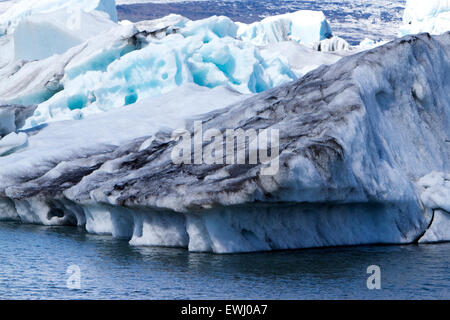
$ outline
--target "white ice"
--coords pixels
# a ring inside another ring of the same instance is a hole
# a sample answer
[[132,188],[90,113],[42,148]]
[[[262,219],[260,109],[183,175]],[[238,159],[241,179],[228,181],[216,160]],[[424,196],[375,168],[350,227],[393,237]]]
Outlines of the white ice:
[[434,210],[441,209],[450,213],[450,173],[437,172],[433,172],[420,179],[418,182],[419,187],[422,189],[421,196],[421,200],[426,207]]
[[[59,59],[55,57],[25,65],[24,71],[15,72],[4,88],[13,86],[14,90],[5,90],[4,103],[40,103],[34,117],[29,119],[27,128],[51,121],[78,119],[94,114],[129,105],[148,97],[157,96],[168,92],[184,83],[191,83],[210,88],[224,85],[244,93],[258,93],[296,79],[306,72],[322,64],[329,64],[338,60],[338,56],[317,53],[317,58],[310,59],[315,55],[300,45],[289,45],[279,44],[279,48],[285,47],[284,55],[266,54],[280,50],[269,44],[268,48],[259,48],[248,42],[236,39],[237,26],[230,19],[223,17],[214,17],[198,21],[179,21],[179,33],[166,36],[161,39],[150,39],[138,51],[123,43],[124,34],[130,37],[140,29],[149,27],[142,24],[119,26],[111,31],[100,35],[79,46],[69,50]],[[27,69],[40,68],[40,65],[50,63],[58,66],[65,63],[74,54],[74,59],[57,72],[64,74],[59,84],[62,90],[47,98],[48,91],[40,87],[40,94],[27,90],[17,91],[15,81],[23,82],[23,78],[31,72]],[[98,48],[98,53],[84,48]],[[97,43],[103,43],[102,48]]]
[[259,22],[256,22],[248,25],[243,23],[238,23],[239,26],[238,35],[242,40],[247,41],[260,46],[283,41],[292,40],[299,42],[306,45],[311,45],[316,42],[332,37],[332,30],[323,12],[318,11],[302,10],[296,12],[275,16],[268,17]]
[[27,143],[28,139],[28,138],[27,134],[23,133],[22,132],[17,134],[13,132],[8,135],[0,139],[0,157],[1,157],[13,152]]
[[55,54],[61,54],[93,37],[116,27],[117,25],[108,18],[95,12],[85,12],[84,10],[71,8],[65,8],[49,13],[32,15],[21,20],[18,24],[13,34],[15,60],[25,60],[29,61],[45,59]]
[[[22,178],[42,173],[51,179],[63,175],[69,165],[89,160],[89,156],[109,152],[136,138],[150,139],[142,143],[141,149],[147,148],[156,132],[184,128],[186,119],[237,103],[252,95],[291,81],[324,64],[331,64],[348,55],[381,44],[370,40],[365,41],[352,53],[347,43],[332,35],[330,26],[321,12],[304,11],[268,18],[250,25],[237,24],[225,17],[214,17],[198,21],[172,16],[151,22],[118,24],[111,0],[29,2],[25,0],[0,16],[0,71],[0,103],[38,104],[38,108],[21,131],[14,132],[10,117],[0,115],[1,126],[7,128],[8,134],[0,140],[0,188],[6,197],[12,197],[9,186],[20,185]],[[422,65],[407,63],[416,57],[406,50],[400,54],[398,50],[385,57],[393,65],[380,71],[379,65],[356,65],[346,71],[359,92],[344,91],[333,100],[338,106],[346,101],[360,101],[366,108],[343,119],[347,124],[334,129],[346,154],[351,154],[341,176],[337,175],[335,189],[321,183],[320,175],[311,162],[301,157],[289,164],[290,172],[284,183],[285,190],[276,195],[281,202],[299,204],[295,206],[228,207],[211,210],[202,215],[138,209],[134,210],[113,206],[115,200],[103,194],[92,194],[92,199],[104,202],[83,205],[51,199],[51,203],[35,198],[13,201],[0,197],[0,219],[19,219],[24,222],[57,225],[75,221],[78,225],[85,225],[88,232],[129,239],[132,245],[155,245],[187,247],[192,251],[210,251],[220,253],[352,244],[385,243],[411,243],[425,220],[431,223],[421,242],[448,241],[449,219],[449,177],[447,173],[434,173],[419,180],[416,190],[411,181],[436,169],[447,170],[443,143],[449,127],[410,129],[422,118],[417,109],[430,110],[434,105],[447,106],[445,89],[448,69],[441,69],[425,78]],[[434,1],[435,7],[413,7],[418,3],[411,0],[404,20],[412,22],[407,32],[423,31],[440,32],[447,28],[448,1]],[[74,33],[65,22],[69,6],[80,14],[80,29]],[[225,195],[221,200],[225,206],[242,202],[245,195]],[[97,170],[104,173],[114,172],[114,160],[106,163]],[[178,204],[167,196],[161,207],[173,209]],[[399,232],[398,221],[408,224],[406,235]],[[59,210],[70,213],[61,217],[48,215]],[[398,88],[391,85],[400,78],[405,79]],[[417,206],[417,192],[426,212]],[[339,204],[328,206],[319,204],[328,201]],[[325,104],[328,109],[333,113],[333,104]],[[400,106],[391,104],[395,101],[403,102]],[[274,181],[265,181],[270,188]],[[398,136],[405,131],[408,137]],[[304,202],[317,202],[310,206]],[[443,150],[437,157],[436,150]],[[399,201],[404,207],[395,206]]]
[[[245,94],[261,92],[299,78],[309,71],[323,64],[331,64],[340,59],[339,55],[314,54],[306,49],[304,45],[312,47],[315,43],[321,51],[332,51],[348,49],[348,44],[340,38],[327,39],[331,34],[331,30],[322,12],[303,11],[272,17],[248,26],[248,32],[243,32],[243,25],[236,23],[225,17],[213,17],[197,21],[191,21],[180,16],[172,15],[154,21],[116,24],[112,6],[115,1],[97,0],[89,3],[81,2],[71,6],[71,1],[46,0],[38,4],[23,0],[15,5],[2,16],[7,27],[7,34],[0,38],[0,60],[0,104],[39,104],[34,116],[27,121],[26,129],[45,123],[64,120],[80,119],[110,110],[131,105],[146,98],[165,94],[185,83],[192,83],[209,88],[226,86]],[[259,37],[266,39],[266,47],[257,47]],[[249,35],[249,30],[260,30],[256,39]],[[284,44],[286,40],[296,42],[302,45]],[[109,17],[101,16],[99,12],[108,13]]]
[[5,12],[0,15],[0,34],[12,33],[21,20],[26,17],[38,14],[44,14],[53,12],[62,9],[71,9],[75,10],[80,9],[87,12],[97,11],[102,12],[113,21],[117,22],[117,14],[115,0],[38,0],[40,1],[32,0],[23,0],[16,3]]
[[[137,137],[150,136],[159,130],[169,128],[168,130],[182,129],[185,125],[185,119],[221,108],[233,103],[244,100],[245,96],[224,87],[210,89],[191,84],[186,84],[169,93],[159,97],[145,99],[131,108],[123,108],[103,114],[93,116],[82,121],[67,121],[51,123],[36,134],[29,136],[27,146],[18,152],[11,154],[7,157],[0,157],[0,189],[11,183],[7,177],[17,177],[30,174],[34,171],[47,168],[53,161],[62,162],[81,157],[87,153],[98,152],[102,150],[108,150],[113,146],[118,147],[123,143]],[[26,141],[22,140],[24,133],[13,135],[3,142],[4,138],[0,142],[0,148],[4,145],[9,147],[23,145]],[[58,174],[58,166],[52,170],[52,174]]]
[[423,32],[428,32],[432,34],[441,34],[450,30],[450,0],[407,0],[406,6],[403,19],[403,23],[400,29],[400,36],[411,34],[415,34]]

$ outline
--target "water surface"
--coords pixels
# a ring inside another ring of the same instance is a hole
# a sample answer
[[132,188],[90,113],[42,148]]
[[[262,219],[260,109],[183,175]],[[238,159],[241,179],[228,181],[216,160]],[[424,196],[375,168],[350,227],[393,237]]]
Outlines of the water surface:
[[[12,223],[0,223],[0,299],[222,299],[446,299],[450,298],[449,256],[450,244],[336,248],[267,253],[228,255],[194,254],[182,249],[148,248],[133,248],[125,241],[114,240],[109,237],[88,235],[80,230],[68,227],[48,227],[24,225]],[[367,268],[371,265],[380,265],[382,274],[382,290],[372,291],[367,289]],[[68,277],[66,270],[71,265],[78,265],[81,270],[81,290],[69,290],[66,285]]]

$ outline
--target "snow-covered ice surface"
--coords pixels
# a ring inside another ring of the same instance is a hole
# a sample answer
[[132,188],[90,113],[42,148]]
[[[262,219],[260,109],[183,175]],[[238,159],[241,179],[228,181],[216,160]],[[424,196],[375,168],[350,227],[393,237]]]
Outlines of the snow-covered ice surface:
[[[408,36],[386,44],[368,39],[355,48],[334,33],[322,12],[299,12],[268,18],[253,24],[236,23],[226,17],[212,17],[196,21],[175,15],[152,21],[116,23],[114,1],[100,0],[77,3],[80,27],[76,33],[65,23],[69,1],[48,0],[29,8],[25,0],[0,17],[4,35],[0,38],[0,219],[48,225],[78,225],[90,233],[110,235],[129,240],[131,245],[183,247],[193,251],[223,253],[381,243],[437,242],[450,240],[449,206],[450,112],[450,34]],[[280,133],[280,171],[274,176],[263,175],[264,165],[175,165],[170,157],[177,144],[171,137],[175,129],[192,130],[193,119],[202,119],[205,128],[234,129],[278,129]],[[434,17],[447,10],[441,0],[440,4]],[[53,46],[43,43],[50,36]]]

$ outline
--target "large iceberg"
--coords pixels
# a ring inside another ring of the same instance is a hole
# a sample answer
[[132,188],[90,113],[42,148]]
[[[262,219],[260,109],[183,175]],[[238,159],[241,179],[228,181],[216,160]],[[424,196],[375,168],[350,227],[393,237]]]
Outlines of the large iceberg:
[[406,6],[403,19],[403,24],[400,29],[400,35],[415,34],[423,32],[428,32],[432,34],[441,34],[450,30],[450,1],[446,0],[431,0],[427,1],[421,0],[407,0]]
[[[80,225],[90,233],[105,234],[129,240],[131,245],[151,245],[184,247],[192,251],[223,253],[379,243],[399,244],[448,240],[448,179],[450,151],[450,91],[448,77],[450,73],[450,32],[440,36],[419,35],[405,37],[369,51],[343,58],[333,65],[319,67],[298,80],[249,97],[221,86],[211,89],[188,83],[160,96],[142,99],[131,108],[122,108],[78,121],[58,122],[25,131],[29,140],[16,151],[0,158],[0,203],[3,218],[50,225]],[[174,129],[192,130],[192,119],[202,120],[205,129],[278,129],[280,134],[279,172],[273,176],[262,175],[263,165],[177,165],[170,157],[177,144],[171,135]]]

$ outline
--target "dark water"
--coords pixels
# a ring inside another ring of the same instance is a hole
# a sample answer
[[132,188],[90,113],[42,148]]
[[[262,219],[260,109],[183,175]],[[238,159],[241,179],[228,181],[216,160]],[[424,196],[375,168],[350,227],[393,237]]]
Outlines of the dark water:
[[[0,299],[15,299],[179,299],[325,299],[425,299],[450,298],[449,256],[450,244],[415,246],[392,246],[307,250],[300,251],[221,256],[206,254],[193,254],[181,249],[145,248],[132,248],[127,243],[106,237],[88,235],[73,228],[28,226],[9,223],[0,223]],[[378,265],[381,269],[381,290],[371,291],[367,289],[367,268],[371,265]],[[67,276],[66,271],[70,265],[78,265],[81,270],[81,290],[71,290],[66,287]]]

